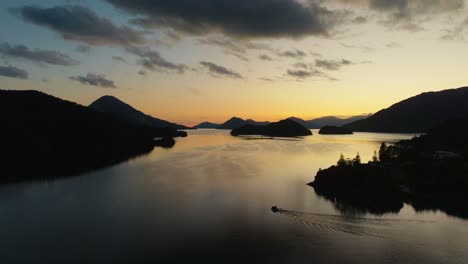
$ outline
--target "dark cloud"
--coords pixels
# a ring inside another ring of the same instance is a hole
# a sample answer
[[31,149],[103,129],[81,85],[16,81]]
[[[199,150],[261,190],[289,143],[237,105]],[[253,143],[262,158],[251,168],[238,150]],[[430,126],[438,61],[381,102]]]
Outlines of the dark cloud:
[[241,79],[243,78],[240,74],[223,66],[221,66],[211,62],[210,62],[203,61],[199,63],[210,71],[209,72],[217,76],[229,77],[232,78],[237,79]]
[[305,69],[310,68],[308,67],[310,66],[305,63],[300,62],[293,64],[293,67],[296,68],[300,68]]
[[357,16],[359,17],[355,17],[352,21],[353,23],[358,24],[363,24],[367,22],[368,22],[368,18],[363,16]]
[[73,76],[69,78],[72,80],[77,81],[83,84],[88,85],[101,87],[106,88],[116,88],[114,81],[107,79],[104,75],[100,75],[88,73],[86,76]]
[[136,47],[127,47],[127,51],[139,57],[138,63],[142,66],[148,70],[155,71],[165,72],[170,71],[175,71],[182,74],[190,68],[184,64],[177,64],[169,61],[162,57],[158,51],[152,50],[148,48]]
[[295,38],[316,35],[328,36],[333,28],[342,19],[342,12],[329,10],[321,5],[320,1],[273,0],[253,0],[249,1],[229,0],[203,0],[197,1],[175,0],[106,0],[117,7],[119,7],[141,17],[133,22],[147,27],[155,26],[171,28],[177,31],[193,35],[202,35],[215,32],[220,32],[230,36],[251,38],[272,37],[291,37]]
[[92,10],[86,7],[78,6],[57,6],[49,8],[43,8],[35,6],[26,6],[16,9],[12,9],[12,12],[17,14],[26,21],[42,26],[48,27],[61,35],[64,39],[82,42],[91,45],[121,45],[140,44],[146,42],[142,32],[134,30],[128,27],[115,25],[111,20],[97,16]]
[[39,63],[43,63],[53,65],[70,66],[79,64],[78,61],[71,58],[67,55],[56,51],[48,50],[42,50],[38,49],[32,50],[27,47],[23,45],[11,45],[8,43],[2,43],[0,46],[0,54],[8,57],[24,59]]
[[137,72],[139,73],[137,74],[144,76],[148,73],[145,72],[147,71],[141,70]]
[[324,76],[324,75],[321,71],[315,70],[294,70],[288,69],[287,72],[288,75],[295,78],[302,79],[308,78],[311,77],[317,77]]
[[27,71],[11,66],[0,66],[0,76],[11,77],[9,78],[28,79],[29,75]]
[[266,61],[271,61],[274,59],[268,55],[264,54],[261,54],[259,57],[259,59]]
[[247,61],[249,60],[246,55],[248,51],[252,50],[271,51],[273,50],[269,45],[261,43],[257,43],[249,41],[243,40],[235,40],[224,37],[218,36],[216,37],[211,37],[199,40],[200,44],[217,46],[222,48],[225,54],[232,55],[242,60]]
[[[462,10],[464,6],[464,0],[335,0],[333,1],[349,4],[354,4],[360,6],[366,6],[372,10],[376,11],[382,14],[379,17],[381,23],[390,28],[411,31],[419,31],[424,29],[422,25],[425,22],[432,20],[435,16],[440,14]],[[365,23],[367,19],[364,17],[355,17],[352,22],[360,24],[361,23]]]
[[126,59],[120,56],[114,56],[113,55],[112,60],[117,61],[124,62],[122,63],[127,63]]
[[464,0],[370,0],[370,8],[386,13],[387,17],[382,22],[388,27],[410,31],[419,31],[425,29],[420,25],[424,22],[432,19],[434,15],[459,10],[463,8],[464,4]]
[[90,46],[84,45],[78,45],[76,48],[77,51],[81,53],[88,53],[90,52],[92,48]]
[[278,56],[286,57],[297,58],[301,58],[307,56],[307,55],[308,54],[303,51],[296,49],[295,50],[291,50],[280,52],[277,53]]
[[343,66],[354,64],[351,61],[344,59],[336,61],[334,60],[327,60],[323,59],[325,60],[316,60],[315,62],[315,66],[322,69],[329,70],[333,71],[338,70]]

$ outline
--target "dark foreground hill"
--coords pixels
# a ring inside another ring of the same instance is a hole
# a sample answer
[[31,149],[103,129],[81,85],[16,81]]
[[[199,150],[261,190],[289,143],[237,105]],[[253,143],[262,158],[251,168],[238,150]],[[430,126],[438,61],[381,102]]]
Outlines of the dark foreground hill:
[[74,175],[98,168],[108,166],[151,151],[156,144],[163,144],[169,140],[158,143],[154,141],[154,137],[172,136],[178,131],[169,128],[158,129],[130,124],[103,113],[97,112],[89,108],[36,91],[10,91],[0,90],[0,150],[1,170],[0,183],[27,180],[36,180]]
[[437,92],[427,92],[410,98],[397,103],[386,109],[384,109],[365,119],[357,121],[344,125],[344,127],[356,132],[358,131],[365,132],[394,132],[399,133],[426,132],[433,127],[447,121],[468,116],[468,87],[461,87],[463,88],[445,90]]
[[263,126],[254,126],[248,124],[236,129],[231,130],[231,135],[235,136],[244,135],[261,135],[265,136],[286,137],[307,136],[312,135],[311,131],[300,124],[296,122],[289,119],[285,119],[280,121]]
[[122,101],[115,97],[106,95],[101,97],[89,105],[89,107],[95,110],[100,112],[109,113],[128,122],[143,125],[159,128],[170,127],[176,129],[189,129],[188,127],[156,118],[145,114]]

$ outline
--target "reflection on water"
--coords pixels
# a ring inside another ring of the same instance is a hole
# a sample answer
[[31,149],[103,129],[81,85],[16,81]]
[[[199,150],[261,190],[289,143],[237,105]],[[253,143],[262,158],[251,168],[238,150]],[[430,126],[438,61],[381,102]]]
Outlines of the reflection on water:
[[[157,263],[200,261],[207,263],[305,263],[467,263],[468,221],[452,218],[439,211],[416,212],[411,206],[404,206],[399,212],[377,216],[353,210],[339,211],[332,202],[320,198],[306,183],[311,181],[317,170],[334,164],[341,153],[349,157],[359,152],[364,162],[369,160],[381,141],[395,141],[412,135],[360,133],[344,136],[315,135],[298,141],[274,140],[246,140],[228,135],[230,131],[210,130],[189,131],[189,137],[177,139],[177,144],[171,149],[157,148],[149,155],[79,177],[48,182],[8,185],[0,187],[0,254],[2,263]],[[291,209],[280,214],[271,213],[271,205]],[[418,221],[393,221],[403,219]]]

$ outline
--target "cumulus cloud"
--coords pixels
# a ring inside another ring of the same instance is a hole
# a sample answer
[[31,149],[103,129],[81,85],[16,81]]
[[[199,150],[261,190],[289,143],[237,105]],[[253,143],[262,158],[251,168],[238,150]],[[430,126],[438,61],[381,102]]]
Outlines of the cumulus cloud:
[[222,1],[216,0],[191,1],[181,0],[106,0],[117,7],[139,16],[140,17],[133,22],[146,27],[164,27],[188,34],[195,35],[203,35],[215,32],[237,37],[250,38],[273,37],[291,37],[296,38],[314,35],[328,36],[334,27],[342,19],[342,12],[330,10],[321,5],[320,1],[272,0],[253,0],[249,1],[229,0]]
[[114,81],[107,79],[104,75],[94,74],[89,73],[85,76],[73,76],[69,78],[72,80],[77,81],[83,84],[88,85],[101,87],[106,88],[116,88]]
[[11,77],[9,78],[28,79],[29,74],[28,73],[28,72],[22,69],[17,68],[13,66],[0,66],[0,76]]
[[179,64],[171,62],[162,57],[158,51],[152,50],[148,48],[140,47],[127,47],[127,51],[139,57],[138,63],[142,66],[148,70],[155,71],[165,72],[170,71],[174,71],[181,74],[190,68],[184,64]]
[[142,32],[130,28],[126,26],[117,26],[109,19],[100,17],[89,8],[80,6],[57,6],[49,8],[43,8],[35,6],[26,6],[10,10],[26,21],[42,26],[47,27],[61,35],[64,39],[82,42],[91,45],[120,45],[141,44],[146,41]]
[[216,76],[227,77],[237,79],[241,79],[243,78],[240,74],[235,72],[235,71],[228,69],[226,67],[210,62],[203,61],[199,63],[207,69],[210,73],[215,75]]
[[351,61],[344,59],[336,61],[334,60],[327,60],[323,59],[325,60],[316,60],[315,62],[315,66],[326,70],[334,71],[339,70],[342,66],[351,65],[352,63]]
[[56,51],[49,50],[45,50],[37,49],[33,50],[23,45],[11,45],[8,43],[2,43],[0,46],[0,54],[1,54],[7,57],[24,59],[39,63],[43,63],[53,65],[70,66],[79,64],[78,61],[71,58],[67,55]]

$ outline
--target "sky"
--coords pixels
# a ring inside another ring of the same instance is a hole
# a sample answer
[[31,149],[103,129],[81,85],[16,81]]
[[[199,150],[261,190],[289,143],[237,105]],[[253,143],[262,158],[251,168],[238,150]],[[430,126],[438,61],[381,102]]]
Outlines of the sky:
[[0,5],[0,89],[39,90],[64,99],[87,105],[103,95],[113,95],[142,111],[155,117],[187,125],[194,125],[203,121],[222,122],[233,116],[273,121],[292,116],[308,119],[329,115],[346,116],[374,113],[399,101],[424,92],[460,87],[468,84],[468,7],[464,0],[196,0],[1,0]]

